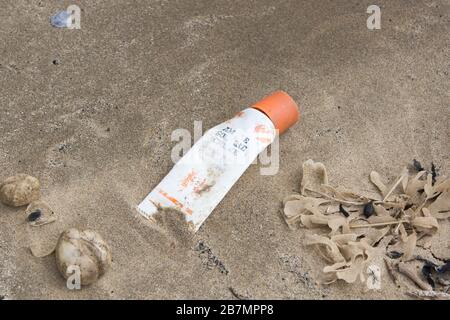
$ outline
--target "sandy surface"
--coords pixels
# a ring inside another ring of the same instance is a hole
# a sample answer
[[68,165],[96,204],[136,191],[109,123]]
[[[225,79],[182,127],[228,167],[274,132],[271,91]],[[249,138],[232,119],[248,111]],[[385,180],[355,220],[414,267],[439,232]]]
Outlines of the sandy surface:
[[[370,31],[366,28],[367,8],[374,1],[268,1],[133,1],[43,1],[3,0],[0,18],[0,180],[21,171],[39,177],[43,186],[43,197],[60,216],[47,238],[50,244],[58,231],[70,227],[89,228],[99,231],[112,247],[114,260],[111,270],[96,284],[76,292],[67,290],[52,257],[34,258],[29,251],[30,242],[43,238],[24,224],[24,210],[0,206],[0,295],[9,298],[233,298],[230,286],[239,295],[251,298],[405,298],[401,290],[397,290],[388,278],[383,278],[382,290],[364,293],[365,286],[337,284],[321,288],[314,280],[324,262],[312,250],[303,245],[305,230],[289,231],[279,213],[282,197],[299,190],[302,162],[309,158],[326,163],[333,183],[370,190],[367,174],[373,169],[393,179],[405,164],[416,158],[428,164],[433,161],[445,172],[449,173],[450,39],[449,1],[377,1],[382,9],[382,30]],[[194,120],[202,120],[205,129],[232,117],[238,111],[277,89],[287,90],[302,107],[302,122],[280,137],[281,161],[278,175],[261,176],[257,165],[252,165],[197,233],[192,247],[182,251],[184,240],[175,229],[167,228],[165,236],[155,232],[137,214],[134,208],[172,167],[170,133],[177,128],[193,129]],[[50,27],[49,16],[73,2],[82,8],[81,30],[61,30]],[[450,257],[448,229],[433,245],[439,257]]]

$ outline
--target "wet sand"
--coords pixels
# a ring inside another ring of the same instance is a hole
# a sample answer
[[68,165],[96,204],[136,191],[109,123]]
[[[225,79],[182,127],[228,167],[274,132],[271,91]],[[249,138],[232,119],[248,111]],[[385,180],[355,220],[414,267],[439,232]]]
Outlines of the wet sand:
[[[80,291],[69,291],[58,271],[53,256],[34,258],[29,249],[30,241],[43,238],[27,228],[24,222],[24,208],[15,209],[0,205],[0,295],[6,298],[95,299],[236,298],[236,294],[250,298],[318,299],[407,298],[383,272],[382,290],[365,292],[365,284],[351,286],[341,283],[323,287],[315,283],[316,276],[324,262],[313,250],[302,245],[306,230],[290,231],[279,213],[283,197],[300,190],[301,164],[309,158],[326,164],[333,183],[368,190],[372,188],[367,177],[373,169],[392,180],[413,157],[428,165],[432,160],[444,174],[450,172],[449,86],[450,58],[449,1],[377,1],[382,11],[382,30],[370,31],[366,26],[368,1],[218,1],[213,4],[209,1],[75,1],[82,9],[80,30],[53,29],[48,21],[51,15],[73,3],[68,1],[40,1],[4,0],[0,14],[0,181],[20,171],[38,177],[43,187],[43,197],[60,217],[47,241],[68,227],[91,228],[102,234],[113,250],[112,269],[97,283]],[[203,121],[204,130],[225,120],[278,88],[287,91],[302,107],[302,121],[280,137],[280,169],[275,176],[261,176],[258,165],[252,165],[199,230],[190,246],[185,249],[185,238],[169,228],[163,236],[138,216],[135,207],[172,168],[170,135],[174,129],[183,128],[193,131],[193,121]],[[433,252],[440,257],[450,257],[448,224],[447,220],[433,244]]]

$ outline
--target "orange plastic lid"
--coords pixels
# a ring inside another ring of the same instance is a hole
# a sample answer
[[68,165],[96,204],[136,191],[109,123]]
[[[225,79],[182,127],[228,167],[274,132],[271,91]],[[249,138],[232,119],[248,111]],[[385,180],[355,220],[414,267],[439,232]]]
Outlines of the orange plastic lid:
[[276,91],[269,96],[261,100],[251,107],[254,108],[262,112],[268,116],[274,124],[275,128],[279,130],[279,134],[284,132],[293,125],[299,120],[299,108],[295,102],[288,94],[283,91]]

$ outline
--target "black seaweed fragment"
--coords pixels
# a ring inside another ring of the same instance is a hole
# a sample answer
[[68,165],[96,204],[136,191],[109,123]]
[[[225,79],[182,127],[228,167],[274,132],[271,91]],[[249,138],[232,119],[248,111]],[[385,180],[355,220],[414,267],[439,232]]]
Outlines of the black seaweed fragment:
[[339,204],[339,210],[345,217],[349,217],[349,215],[348,211],[343,208],[342,204]]
[[370,202],[364,205],[363,213],[366,218],[368,218],[373,215],[375,211],[374,208],[373,203],[371,200]]
[[425,170],[421,164],[420,162],[415,159],[413,159],[413,166],[415,170],[419,172],[421,171],[425,171]]
[[432,161],[431,164],[431,169],[432,181],[432,185],[434,185],[436,181],[436,176],[437,178],[438,174],[437,172],[438,170]]
[[229,272],[224,265],[221,260],[214,255],[212,251],[207,244],[202,241],[199,241],[194,250],[199,252],[199,257],[200,257],[205,260],[205,264],[208,269],[213,269],[211,268],[217,267],[222,274],[228,275]]
[[423,258],[418,257],[415,259],[424,262],[424,264],[422,268],[422,273],[425,278],[426,278],[427,282],[431,285],[433,289],[435,288],[436,280],[437,279],[439,279],[443,277],[445,273],[450,272],[450,260],[446,260],[444,264],[440,266],[428,260]]
[[448,272],[450,271],[450,260],[447,260],[445,264],[441,266],[436,269],[439,273],[443,273]]
[[32,212],[28,215],[27,220],[29,222],[33,222],[37,220],[41,217],[42,213],[41,210],[38,209]]
[[425,262],[422,268],[422,273],[426,279],[433,289],[435,288],[435,282],[432,276],[433,270],[435,269],[435,265],[433,263]]
[[395,251],[391,251],[386,253],[389,258],[394,259],[398,259],[403,256],[403,253],[401,252]]

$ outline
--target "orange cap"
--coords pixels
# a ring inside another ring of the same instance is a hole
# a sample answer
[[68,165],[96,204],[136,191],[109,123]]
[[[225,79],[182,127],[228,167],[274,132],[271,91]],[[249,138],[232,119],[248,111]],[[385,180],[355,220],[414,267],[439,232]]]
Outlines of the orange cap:
[[262,112],[268,116],[273,123],[276,129],[278,129],[280,134],[286,131],[290,127],[296,123],[299,119],[299,108],[295,102],[288,94],[283,91],[276,91],[269,96],[261,100],[252,106],[252,107]]

